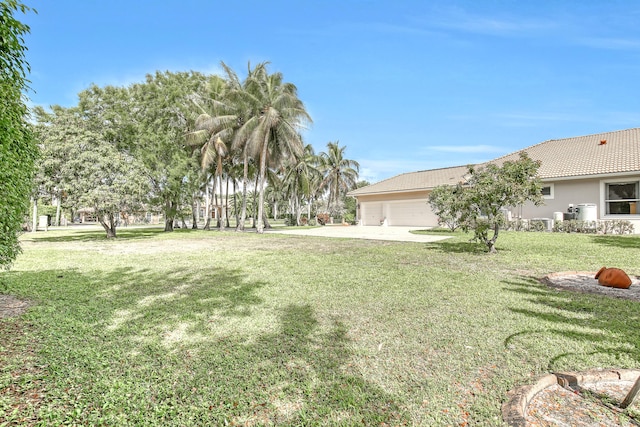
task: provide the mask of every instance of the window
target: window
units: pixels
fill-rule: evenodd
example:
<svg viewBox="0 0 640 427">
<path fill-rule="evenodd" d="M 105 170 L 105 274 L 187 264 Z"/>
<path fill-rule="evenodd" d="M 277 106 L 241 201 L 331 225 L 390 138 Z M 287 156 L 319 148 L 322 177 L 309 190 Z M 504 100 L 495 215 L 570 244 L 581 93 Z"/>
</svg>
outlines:
<svg viewBox="0 0 640 427">
<path fill-rule="evenodd" d="M 553 199 L 554 197 L 554 184 L 549 184 L 547 185 L 543 185 L 541 192 L 543 199 Z"/>
<path fill-rule="evenodd" d="M 636 205 L 639 200 L 639 181 L 633 181 L 631 182 L 625 182 L 605 183 L 605 198 L 606 214 L 619 215 L 637 214 L 637 210 Z"/>
</svg>

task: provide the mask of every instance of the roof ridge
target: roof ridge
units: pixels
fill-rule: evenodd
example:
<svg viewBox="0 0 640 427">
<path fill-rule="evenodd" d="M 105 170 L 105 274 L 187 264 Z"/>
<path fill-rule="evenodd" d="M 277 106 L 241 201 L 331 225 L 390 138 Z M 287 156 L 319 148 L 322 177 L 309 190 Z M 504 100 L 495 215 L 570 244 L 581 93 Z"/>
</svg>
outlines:
<svg viewBox="0 0 640 427">
<path fill-rule="evenodd" d="M 570 137 L 554 139 L 549 139 L 503 155 L 480 164 L 478 165 L 482 166 L 487 164 L 496 162 L 506 157 L 510 157 L 516 154 L 527 151 L 531 149 L 548 143 L 555 142 L 572 140 L 576 140 L 585 138 L 615 134 L 626 132 L 636 131 L 640 131 L 640 127 L 633 127 L 635 128 L 621 129 L 612 131 L 602 132 L 578 136 L 574 136 Z"/>
<path fill-rule="evenodd" d="M 387 181 L 405 175 L 415 174 L 429 172 L 440 171 L 448 169 L 465 168 L 472 164 L 466 164 L 468 165 L 463 165 L 443 167 L 439 168 L 421 170 L 408 172 L 405 172 L 389 177 L 377 182 L 370 185 L 373 185 Z"/>
</svg>

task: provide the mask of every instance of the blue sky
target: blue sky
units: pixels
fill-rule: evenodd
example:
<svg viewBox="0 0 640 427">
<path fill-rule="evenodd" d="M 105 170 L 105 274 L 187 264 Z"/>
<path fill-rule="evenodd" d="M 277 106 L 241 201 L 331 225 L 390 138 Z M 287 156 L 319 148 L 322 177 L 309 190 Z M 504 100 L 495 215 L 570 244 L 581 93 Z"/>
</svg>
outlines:
<svg viewBox="0 0 640 427">
<path fill-rule="evenodd" d="M 270 72 L 281 71 L 286 81 L 294 83 L 314 122 L 304 134 L 306 141 L 322 152 L 331 140 L 346 146 L 346 156 L 361 163 L 360 177 L 373 183 L 400 173 L 482 162 L 546 140 L 638 127 L 640 116 L 640 1 L 545 1 L 474 0 L 466 1 L 273 0 L 269 1 L 143 0 L 22 0 L 39 12 L 17 16 L 32 28 L 26 39 L 28 60 L 32 68 L 30 102 L 35 105 L 76 105 L 78 93 L 91 85 L 130 85 L 159 70 L 219 73 L 222 60 L 244 78 L 248 63 L 270 61 Z"/>
</svg>

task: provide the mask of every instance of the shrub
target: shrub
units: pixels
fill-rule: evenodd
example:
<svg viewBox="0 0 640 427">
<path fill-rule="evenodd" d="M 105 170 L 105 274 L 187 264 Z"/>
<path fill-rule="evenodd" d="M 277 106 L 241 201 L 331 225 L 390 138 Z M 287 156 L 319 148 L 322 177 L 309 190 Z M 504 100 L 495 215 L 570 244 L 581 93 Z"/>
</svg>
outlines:
<svg viewBox="0 0 640 427">
<path fill-rule="evenodd" d="M 321 225 L 326 225 L 328 222 L 329 224 L 329 219 L 330 217 L 328 213 L 318 213 L 316 217 L 317 218 L 317 222 Z"/>
<path fill-rule="evenodd" d="M 296 225 L 296 220 L 295 215 L 291 214 L 286 214 L 284 217 L 284 225 L 287 226 L 292 226 Z"/>
</svg>

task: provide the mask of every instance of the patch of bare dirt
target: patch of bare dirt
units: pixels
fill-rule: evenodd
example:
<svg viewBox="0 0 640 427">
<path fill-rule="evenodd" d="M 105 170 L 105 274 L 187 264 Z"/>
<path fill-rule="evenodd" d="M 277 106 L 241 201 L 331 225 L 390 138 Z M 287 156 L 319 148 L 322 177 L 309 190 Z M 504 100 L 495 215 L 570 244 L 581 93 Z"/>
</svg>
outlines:
<svg viewBox="0 0 640 427">
<path fill-rule="evenodd" d="M 595 279 L 596 272 L 586 272 L 571 271 L 567 272 L 560 272 L 549 274 L 541 280 L 551 287 L 579 292 L 606 295 L 612 297 L 640 301 L 640 278 L 633 276 L 629 276 L 633 282 L 628 289 L 622 289 L 604 286 L 599 284 L 597 279 Z"/>
<path fill-rule="evenodd" d="M 30 305 L 30 303 L 26 301 L 23 301 L 11 295 L 6 295 L 0 294 L 0 318 L 14 317 L 20 315 L 25 312 Z"/>
</svg>

